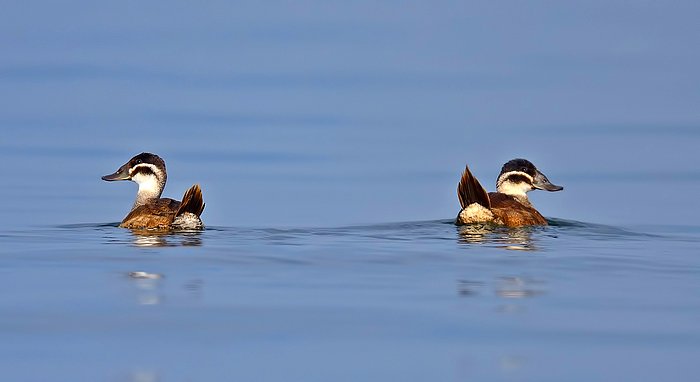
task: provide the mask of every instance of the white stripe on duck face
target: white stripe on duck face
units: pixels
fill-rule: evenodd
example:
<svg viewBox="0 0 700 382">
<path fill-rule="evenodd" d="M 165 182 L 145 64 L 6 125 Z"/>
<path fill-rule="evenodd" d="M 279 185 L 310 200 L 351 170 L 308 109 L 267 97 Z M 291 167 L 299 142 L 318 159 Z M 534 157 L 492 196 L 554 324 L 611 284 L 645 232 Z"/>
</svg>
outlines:
<svg viewBox="0 0 700 382">
<path fill-rule="evenodd" d="M 534 180 L 532 176 L 524 172 L 518 171 L 510 171 L 499 176 L 497 183 L 497 192 L 527 199 L 526 193 L 534 189 L 532 185 Z M 511 177 L 517 178 L 518 177 L 524 177 L 528 181 L 511 181 Z"/>
</svg>

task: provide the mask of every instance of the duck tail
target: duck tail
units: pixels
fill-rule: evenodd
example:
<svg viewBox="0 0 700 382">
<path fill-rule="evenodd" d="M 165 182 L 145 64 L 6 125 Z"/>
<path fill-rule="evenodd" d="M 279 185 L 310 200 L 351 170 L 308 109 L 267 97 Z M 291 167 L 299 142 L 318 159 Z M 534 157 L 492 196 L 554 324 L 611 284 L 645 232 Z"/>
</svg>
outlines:
<svg viewBox="0 0 700 382">
<path fill-rule="evenodd" d="M 183 197 L 179 208 L 176 214 L 176 216 L 189 212 L 199 217 L 202 213 L 206 204 L 203 201 L 202 192 L 200 187 L 197 183 L 189 189 L 185 193 Z"/>
<path fill-rule="evenodd" d="M 458 186 L 457 191 L 460 203 L 463 209 L 474 203 L 476 203 L 488 209 L 491 208 L 490 198 L 487 192 L 473 175 L 470 171 L 468 166 L 466 166 Z"/>
</svg>

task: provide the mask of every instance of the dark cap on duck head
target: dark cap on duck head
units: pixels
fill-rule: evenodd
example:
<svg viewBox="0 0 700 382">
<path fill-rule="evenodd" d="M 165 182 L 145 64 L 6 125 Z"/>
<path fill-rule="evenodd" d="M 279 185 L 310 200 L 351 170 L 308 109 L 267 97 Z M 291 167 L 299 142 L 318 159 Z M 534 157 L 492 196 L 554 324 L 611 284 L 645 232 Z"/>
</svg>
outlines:
<svg viewBox="0 0 700 382">
<path fill-rule="evenodd" d="M 499 178 L 505 174 L 512 173 L 514 174 L 507 177 L 517 177 L 520 172 L 528 175 L 532 179 L 531 183 L 533 188 L 552 192 L 563 190 L 563 187 L 551 183 L 545 175 L 537 169 L 533 163 L 528 160 L 520 158 L 516 158 L 509 161 L 503 165 Z M 530 181 L 524 176 L 520 175 L 524 181 Z"/>
<path fill-rule="evenodd" d="M 102 177 L 103 180 L 108 181 L 130 180 L 135 173 L 135 170 L 139 170 L 136 172 L 150 172 L 154 173 L 161 172 L 165 175 L 165 162 L 157 155 L 145 152 L 135 156 L 113 173 Z"/>
</svg>

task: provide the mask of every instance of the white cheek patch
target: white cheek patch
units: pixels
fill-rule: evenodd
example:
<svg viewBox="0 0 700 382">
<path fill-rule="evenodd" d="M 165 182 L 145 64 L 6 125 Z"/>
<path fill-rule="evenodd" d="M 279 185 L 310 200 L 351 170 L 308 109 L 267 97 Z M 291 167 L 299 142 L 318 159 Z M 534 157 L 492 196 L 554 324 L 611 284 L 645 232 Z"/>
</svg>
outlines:
<svg viewBox="0 0 700 382">
<path fill-rule="evenodd" d="M 531 184 L 534 180 L 532 176 L 524 172 L 518 171 L 511 171 L 501 175 L 497 182 L 497 192 L 517 196 L 525 196 L 526 198 L 526 193 L 532 190 L 533 188 Z M 522 176 L 528 179 L 531 183 L 521 182 L 513 182 L 507 179 L 514 175 Z"/>
<path fill-rule="evenodd" d="M 531 191 L 532 187 L 528 184 L 522 182 L 516 183 L 511 182 L 507 181 L 503 183 L 498 187 L 498 192 L 509 195 L 520 196 L 525 196 L 527 192 Z"/>
<path fill-rule="evenodd" d="M 133 181 L 139 185 L 139 193 L 143 192 L 152 193 L 157 193 L 159 190 L 159 184 L 158 180 L 155 175 L 146 175 L 142 173 L 137 173 L 132 177 L 132 181 Z"/>
<path fill-rule="evenodd" d="M 131 180 L 139 185 L 138 197 L 144 199 L 148 198 L 159 197 L 163 186 L 159 180 L 159 175 L 161 174 L 161 170 L 153 164 L 143 163 L 137 165 L 130 169 Z M 136 172 L 140 168 L 147 168 L 151 171 L 150 173 Z"/>
</svg>

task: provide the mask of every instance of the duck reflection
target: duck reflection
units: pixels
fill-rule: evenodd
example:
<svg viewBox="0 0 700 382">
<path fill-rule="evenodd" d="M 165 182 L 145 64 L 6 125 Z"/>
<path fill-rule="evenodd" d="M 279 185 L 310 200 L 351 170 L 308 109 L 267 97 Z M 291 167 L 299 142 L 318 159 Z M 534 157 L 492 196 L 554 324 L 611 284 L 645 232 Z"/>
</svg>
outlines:
<svg viewBox="0 0 700 382">
<path fill-rule="evenodd" d="M 457 291 L 460 296 L 465 297 L 472 297 L 478 295 L 486 289 L 492 288 L 496 296 L 505 299 L 520 299 L 532 297 L 543 294 L 545 282 L 534 278 L 521 276 L 502 276 L 497 278 L 495 283 L 485 283 L 480 281 L 468 280 L 457 280 Z"/>
<path fill-rule="evenodd" d="M 499 297 L 507 299 L 522 299 L 536 296 L 545 293 L 543 288 L 544 282 L 536 279 L 517 276 L 504 276 L 500 278 L 497 288 L 496 286 L 496 293 Z"/>
<path fill-rule="evenodd" d="M 163 296 L 161 292 L 161 282 L 164 277 L 162 274 L 146 272 L 144 271 L 131 271 L 127 276 L 132 280 L 136 290 L 136 297 L 139 305 L 157 305 L 161 304 L 163 300 Z"/>
<path fill-rule="evenodd" d="M 545 294 L 545 282 L 540 280 L 534 279 L 529 277 L 515 276 L 504 276 L 499 278 L 498 282 L 495 288 L 496 295 L 501 299 L 502 303 L 496 307 L 496 312 L 507 315 L 519 314 L 525 312 L 530 305 L 523 301 L 540 295 Z"/>
<path fill-rule="evenodd" d="M 530 227 L 518 227 L 514 228 L 504 227 L 499 227 L 488 224 L 471 224 L 458 227 L 459 242 L 465 244 L 484 244 L 509 250 L 534 251 L 538 249 L 535 244 L 532 235 L 536 228 Z"/>
<path fill-rule="evenodd" d="M 157 382 L 161 381 L 160 375 L 157 371 L 151 370 L 135 370 L 124 378 L 119 380 L 126 382 Z"/>
<path fill-rule="evenodd" d="M 163 231 L 153 230 L 131 230 L 132 236 L 132 243 L 138 247 L 163 247 L 186 246 L 201 246 L 202 242 L 201 235 L 202 231 L 198 230 L 194 231 L 177 231 L 167 230 Z"/>
</svg>

